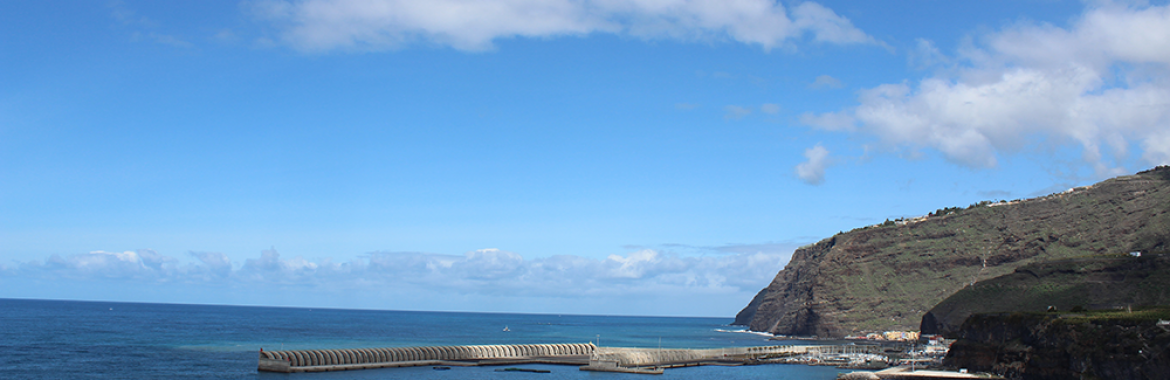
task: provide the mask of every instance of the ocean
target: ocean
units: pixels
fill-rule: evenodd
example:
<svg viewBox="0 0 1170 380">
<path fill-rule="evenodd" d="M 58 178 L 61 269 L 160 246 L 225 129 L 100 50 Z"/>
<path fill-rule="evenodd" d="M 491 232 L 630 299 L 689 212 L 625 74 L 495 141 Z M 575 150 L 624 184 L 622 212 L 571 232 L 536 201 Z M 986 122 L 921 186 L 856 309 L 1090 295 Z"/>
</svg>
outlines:
<svg viewBox="0 0 1170 380">
<path fill-rule="evenodd" d="M 397 368 L 323 373 L 287 374 L 257 372 L 257 351 L 288 349 L 551 343 L 599 343 L 604 346 L 682 348 L 708 348 L 801 343 L 797 342 L 776 342 L 729 325 L 731 318 L 690 318 L 358 310 L 72 301 L 0 299 L 0 379 L 293 379 L 316 380 L 355 379 L 592 379 L 645 379 L 650 375 L 586 372 L 571 366 L 525 365 L 517 367 L 548 369 L 550 374 L 495 372 L 495 367 L 455 367 L 448 371 L 435 371 L 429 367 Z M 657 379 L 834 379 L 841 369 L 798 365 L 763 365 L 734 367 L 707 366 L 669 369 Z"/>
</svg>

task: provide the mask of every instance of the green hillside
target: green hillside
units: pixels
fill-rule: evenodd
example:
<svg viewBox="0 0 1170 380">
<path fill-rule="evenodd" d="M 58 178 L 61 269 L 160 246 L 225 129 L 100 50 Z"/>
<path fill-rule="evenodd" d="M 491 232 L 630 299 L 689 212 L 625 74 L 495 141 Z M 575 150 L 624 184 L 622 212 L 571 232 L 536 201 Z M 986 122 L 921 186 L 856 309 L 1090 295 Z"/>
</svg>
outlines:
<svg viewBox="0 0 1170 380">
<path fill-rule="evenodd" d="M 978 313 L 1020 311 L 1043 312 L 1051 307 L 1058 311 L 1083 311 L 1111 310 L 1160 305 L 1170 305 L 1170 255 L 1147 252 L 1141 258 L 1127 255 L 1071 259 L 1020 266 L 1012 273 L 966 287 L 938 304 L 923 317 L 922 332 L 956 337 L 963 322 L 970 315 Z"/>
</svg>

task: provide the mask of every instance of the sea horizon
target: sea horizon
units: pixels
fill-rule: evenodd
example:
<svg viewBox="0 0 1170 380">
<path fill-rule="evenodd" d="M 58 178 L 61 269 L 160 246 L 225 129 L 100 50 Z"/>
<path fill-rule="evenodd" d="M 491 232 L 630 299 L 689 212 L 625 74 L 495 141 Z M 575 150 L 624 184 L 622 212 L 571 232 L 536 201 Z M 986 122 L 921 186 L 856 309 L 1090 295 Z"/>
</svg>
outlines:
<svg viewBox="0 0 1170 380">
<path fill-rule="evenodd" d="M 50 298 L 0 297 L 0 301 L 5 300 L 48 301 L 77 302 L 112 303 L 170 305 L 203 306 L 226 306 L 266 308 L 308 309 L 331 310 L 370 311 L 409 312 L 444 313 L 508 314 L 523 315 L 567 315 L 593 317 L 635 317 L 658 318 L 695 318 L 712 319 L 725 318 L 734 320 L 734 316 L 729 317 L 715 316 L 687 316 L 665 315 L 615 314 L 592 314 L 570 313 L 540 312 L 516 312 L 494 311 L 452 310 L 427 310 L 360 308 L 324 306 L 296 306 L 249 304 L 188 303 L 184 302 L 164 302 L 78 299 Z M 727 326 L 739 326 L 729 324 Z"/>
<path fill-rule="evenodd" d="M 727 328 L 731 318 L 608 316 L 430 311 L 402 311 L 260 306 L 179 304 L 0 298 L 0 315 L 6 333 L 0 336 L 0 361 L 8 364 L 0 370 L 0 377 L 15 379 L 71 378 L 108 379 L 148 379 L 163 378 L 266 379 L 286 376 L 309 379 L 426 378 L 497 378 L 491 367 L 469 367 L 450 371 L 398 368 L 315 374 L 278 375 L 256 371 L 259 350 L 280 350 L 514 344 L 589 343 L 612 347 L 711 348 L 809 343 L 798 341 L 773 341 L 761 335 L 740 333 Z M 682 368 L 666 371 L 667 378 L 692 379 L 716 377 L 753 379 L 758 378 L 831 379 L 840 371 L 835 368 L 775 364 L 761 366 Z M 643 375 L 588 373 L 571 366 L 533 365 L 526 367 L 553 370 L 553 379 L 618 378 Z"/>
</svg>

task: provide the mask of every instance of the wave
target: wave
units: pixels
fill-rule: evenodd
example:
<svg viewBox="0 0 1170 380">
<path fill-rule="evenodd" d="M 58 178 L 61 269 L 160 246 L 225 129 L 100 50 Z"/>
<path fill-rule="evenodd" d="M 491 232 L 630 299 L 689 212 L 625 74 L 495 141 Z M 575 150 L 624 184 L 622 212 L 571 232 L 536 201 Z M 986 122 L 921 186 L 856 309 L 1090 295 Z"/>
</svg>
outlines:
<svg viewBox="0 0 1170 380">
<path fill-rule="evenodd" d="M 744 329 L 742 330 L 731 330 L 715 329 L 715 331 L 722 332 L 732 332 L 745 333 L 756 334 L 756 336 L 767 337 L 771 338 L 777 336 L 769 332 L 753 331 Z"/>
</svg>

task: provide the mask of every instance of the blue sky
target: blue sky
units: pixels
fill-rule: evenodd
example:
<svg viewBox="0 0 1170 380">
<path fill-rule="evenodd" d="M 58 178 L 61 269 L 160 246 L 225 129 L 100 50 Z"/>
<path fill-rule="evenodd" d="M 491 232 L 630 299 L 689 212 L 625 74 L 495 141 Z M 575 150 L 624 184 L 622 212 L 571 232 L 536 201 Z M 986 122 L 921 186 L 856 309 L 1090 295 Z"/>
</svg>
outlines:
<svg viewBox="0 0 1170 380">
<path fill-rule="evenodd" d="M 424 310 L 512 311 L 556 313 L 731 316 L 773 278 L 795 248 L 852 228 L 979 201 L 1034 197 L 1170 163 L 1170 14 L 1165 2 L 1024 0 L 967 2 L 921 1 L 505 0 L 476 1 L 250 0 L 190 2 L 112 1 L 8 1 L 0 4 L 0 295 L 10 297 Z"/>
</svg>

